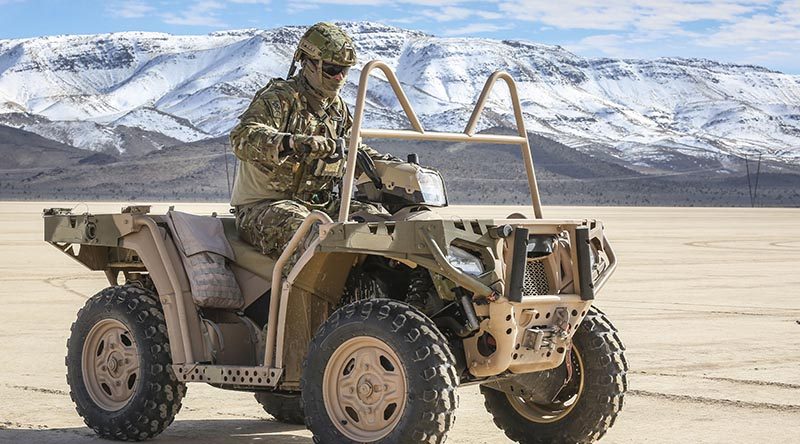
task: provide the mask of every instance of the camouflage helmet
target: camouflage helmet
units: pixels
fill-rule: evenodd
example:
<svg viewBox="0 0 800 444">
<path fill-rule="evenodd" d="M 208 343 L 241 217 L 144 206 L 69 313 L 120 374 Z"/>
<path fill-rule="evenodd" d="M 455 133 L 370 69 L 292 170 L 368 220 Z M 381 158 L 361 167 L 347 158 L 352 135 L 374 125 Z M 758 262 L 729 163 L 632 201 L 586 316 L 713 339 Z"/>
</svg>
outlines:
<svg viewBox="0 0 800 444">
<path fill-rule="evenodd" d="M 299 61 L 303 54 L 311 59 L 343 66 L 352 66 L 356 64 L 356 54 L 352 40 L 341 28 L 331 23 L 321 22 L 315 24 L 309 28 L 301 38 L 297 49 L 294 55 L 294 60 Z"/>
</svg>

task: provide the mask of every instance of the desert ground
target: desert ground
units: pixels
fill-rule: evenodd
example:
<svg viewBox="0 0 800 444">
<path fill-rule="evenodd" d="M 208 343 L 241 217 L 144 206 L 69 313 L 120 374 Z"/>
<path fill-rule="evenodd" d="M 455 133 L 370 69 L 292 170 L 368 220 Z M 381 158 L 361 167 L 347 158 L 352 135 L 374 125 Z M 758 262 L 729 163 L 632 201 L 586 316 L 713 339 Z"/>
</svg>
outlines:
<svg viewBox="0 0 800 444">
<path fill-rule="evenodd" d="M 544 207 L 545 217 L 601 218 L 621 261 L 615 276 L 596 299 L 596 305 L 605 310 L 621 332 L 630 365 L 628 393 L 619 419 L 602 443 L 699 443 L 798 442 L 800 429 L 800 209 Z M 73 207 L 69 204 L 0 202 L 0 418 L 0 443 L 63 443 L 99 441 L 75 413 L 65 380 L 64 355 L 70 324 L 84 301 L 107 284 L 102 273 L 90 272 L 42 241 L 41 209 L 49 206 Z M 191 385 L 175 423 L 154 441 L 161 443 L 311 443 L 310 433 L 301 427 L 282 425 L 263 412 L 250 394 L 224 391 L 203 385 Z M 492 422 L 476 386 L 460 389 L 461 404 L 449 442 L 464 444 L 509 442 Z M 520 210 L 532 213 L 528 207 L 450 207 L 450 213 L 501 217 Z M 202 214 L 227 211 L 225 204 L 180 204 L 177 209 Z M 76 212 L 120 211 L 121 203 L 77 204 Z"/>
</svg>

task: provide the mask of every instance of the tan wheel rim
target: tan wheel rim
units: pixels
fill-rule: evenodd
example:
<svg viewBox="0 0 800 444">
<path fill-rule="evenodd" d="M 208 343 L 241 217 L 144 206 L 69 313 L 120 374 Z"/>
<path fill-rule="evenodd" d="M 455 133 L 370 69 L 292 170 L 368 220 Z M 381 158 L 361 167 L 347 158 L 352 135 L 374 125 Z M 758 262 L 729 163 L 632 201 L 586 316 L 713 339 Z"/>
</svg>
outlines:
<svg viewBox="0 0 800 444">
<path fill-rule="evenodd" d="M 398 356 L 387 344 L 376 338 L 367 335 L 350 339 L 337 348 L 327 363 L 323 377 L 323 397 L 325 407 L 331 420 L 342 434 L 355 442 L 373 442 L 386 437 L 395 427 L 402 416 L 406 401 L 407 388 L 404 369 Z"/>
<path fill-rule="evenodd" d="M 138 350 L 132 335 L 123 323 L 115 319 L 104 319 L 94 325 L 87 335 L 82 352 L 82 374 L 84 383 L 91 398 L 98 406 L 108 411 L 116 411 L 121 409 L 130 401 L 139 384 L 139 363 Z"/>
<path fill-rule="evenodd" d="M 574 409 L 583 393 L 584 389 L 584 368 L 582 359 L 576 347 L 573 345 L 571 356 L 573 368 L 573 378 L 578 384 L 571 384 L 563 390 L 573 389 L 572 391 L 559 396 L 560 399 L 551 404 L 538 404 L 519 396 L 512 395 L 507 393 L 506 395 L 511 405 L 515 411 L 531 422 L 540 423 L 551 423 L 556 422 L 564 418 Z"/>
</svg>

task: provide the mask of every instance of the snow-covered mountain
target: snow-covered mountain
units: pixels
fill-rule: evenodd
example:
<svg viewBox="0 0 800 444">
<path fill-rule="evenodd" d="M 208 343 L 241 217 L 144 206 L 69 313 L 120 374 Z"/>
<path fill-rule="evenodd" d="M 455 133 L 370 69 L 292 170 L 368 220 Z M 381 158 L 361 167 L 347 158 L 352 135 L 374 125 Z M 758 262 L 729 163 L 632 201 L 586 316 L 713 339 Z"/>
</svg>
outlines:
<svg viewBox="0 0 800 444">
<path fill-rule="evenodd" d="M 497 68 L 510 72 L 517 81 L 528 129 L 582 150 L 604 149 L 617 158 L 644 165 L 668 163 L 673 156 L 710 158 L 761 153 L 767 158 L 800 163 L 800 76 L 788 75 L 757 67 L 693 59 L 622 60 L 582 58 L 562 48 L 521 41 L 505 41 L 471 38 L 443 38 L 374 23 L 341 23 L 356 40 L 360 63 L 351 74 L 343 95 L 352 107 L 361 65 L 372 58 L 386 60 L 394 69 L 427 129 L 461 131 L 487 76 Z M 218 32 L 203 36 L 176 36 L 158 33 L 131 32 L 97 35 L 76 35 L 0 41 L 0 122 L 86 149 L 125 151 L 114 133 L 132 127 L 187 142 L 227 134 L 256 91 L 272 77 L 285 76 L 292 53 L 304 28 L 291 26 L 273 29 Z M 387 84 L 377 76 L 371 80 L 367 126 L 408 126 Z M 481 122 L 482 127 L 513 124 L 507 91 L 498 85 Z"/>
</svg>

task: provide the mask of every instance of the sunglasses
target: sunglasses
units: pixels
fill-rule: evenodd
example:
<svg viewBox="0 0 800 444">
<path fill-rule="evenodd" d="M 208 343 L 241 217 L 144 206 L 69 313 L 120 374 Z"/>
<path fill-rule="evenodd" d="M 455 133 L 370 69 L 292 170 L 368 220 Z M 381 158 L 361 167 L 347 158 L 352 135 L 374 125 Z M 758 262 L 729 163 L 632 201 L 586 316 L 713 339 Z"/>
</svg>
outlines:
<svg viewBox="0 0 800 444">
<path fill-rule="evenodd" d="M 338 65 L 324 62 L 322 64 L 322 69 L 324 73 L 332 77 L 337 75 L 342 74 L 346 76 L 350 68 L 347 66 Z"/>
</svg>

